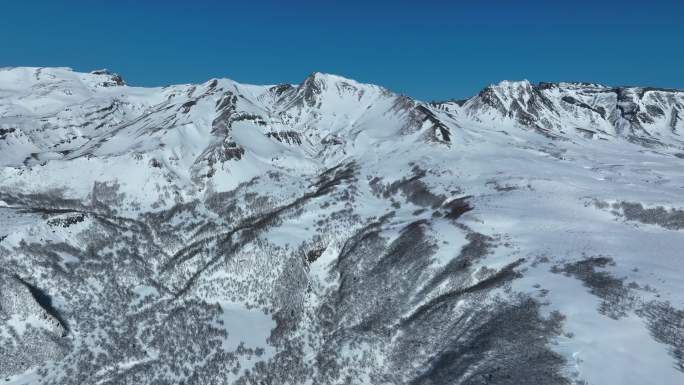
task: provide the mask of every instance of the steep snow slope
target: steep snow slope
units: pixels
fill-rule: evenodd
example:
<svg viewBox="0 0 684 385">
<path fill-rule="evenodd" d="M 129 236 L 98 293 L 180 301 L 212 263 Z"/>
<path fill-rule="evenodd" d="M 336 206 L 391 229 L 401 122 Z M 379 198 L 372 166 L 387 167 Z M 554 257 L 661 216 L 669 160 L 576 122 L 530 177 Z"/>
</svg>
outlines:
<svg viewBox="0 0 684 385">
<path fill-rule="evenodd" d="M 104 70 L 85 75 L 61 68 L 0 68 L 0 375 L 7 383 L 90 384 L 680 384 L 684 378 L 684 198 L 683 152 L 681 138 L 684 91 L 641 88 L 613 88 L 594 84 L 502 82 L 465 101 L 423 103 L 385 89 L 317 72 L 298 85 L 252 86 L 218 78 L 201 84 L 148 89 L 127 86 L 121 77 Z"/>
</svg>

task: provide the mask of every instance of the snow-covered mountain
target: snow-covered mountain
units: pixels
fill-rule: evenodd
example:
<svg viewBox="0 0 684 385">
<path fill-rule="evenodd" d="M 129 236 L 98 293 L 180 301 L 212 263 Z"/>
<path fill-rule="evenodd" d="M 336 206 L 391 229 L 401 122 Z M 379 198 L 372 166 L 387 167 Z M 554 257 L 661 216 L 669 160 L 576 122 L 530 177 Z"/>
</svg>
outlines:
<svg viewBox="0 0 684 385">
<path fill-rule="evenodd" d="M 501 82 L 466 100 L 427 103 L 334 75 L 314 73 L 300 83 L 256 87 L 218 78 L 199 84 L 151 88 L 128 87 L 122 77 L 104 70 L 81 74 L 64 68 L 21 68 L 0 68 L 0 379 L 9 384 L 681 384 L 684 379 L 684 254 L 684 91 L 576 83 Z"/>
</svg>

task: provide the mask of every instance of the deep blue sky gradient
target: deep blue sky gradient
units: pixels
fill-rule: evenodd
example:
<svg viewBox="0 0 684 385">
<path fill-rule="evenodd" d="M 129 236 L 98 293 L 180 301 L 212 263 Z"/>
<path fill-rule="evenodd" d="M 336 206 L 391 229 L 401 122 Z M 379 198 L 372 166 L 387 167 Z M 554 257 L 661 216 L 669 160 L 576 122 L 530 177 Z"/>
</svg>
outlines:
<svg viewBox="0 0 684 385">
<path fill-rule="evenodd" d="M 684 0 L 617 1 L 557 0 L 383 1 L 276 1 L 266 0 L 242 2 L 204 0 L 134 1 L 20 1 L 0 0 L 0 66 L 68 66 L 83 72 L 105 67 L 120 73 L 129 84 L 146 86 L 205 81 L 213 77 L 227 77 L 245 83 L 269 84 L 286 82 L 298 83 L 313 71 L 330 72 L 383 86 L 427 101 L 470 96 L 492 82 L 527 78 L 532 81 L 586 81 L 617 85 L 644 85 L 684 88 Z"/>
</svg>

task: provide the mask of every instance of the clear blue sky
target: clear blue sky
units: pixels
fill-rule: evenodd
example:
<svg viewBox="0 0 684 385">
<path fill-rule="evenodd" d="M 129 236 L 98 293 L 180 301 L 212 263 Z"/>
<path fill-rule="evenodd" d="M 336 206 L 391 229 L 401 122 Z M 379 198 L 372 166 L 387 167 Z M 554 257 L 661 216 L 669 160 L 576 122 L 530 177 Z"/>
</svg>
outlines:
<svg viewBox="0 0 684 385">
<path fill-rule="evenodd" d="M 60 1 L 0 0 L 0 66 L 66 66 L 85 71 L 106 67 L 121 74 L 130 84 L 147 86 L 204 81 L 213 77 L 227 77 L 244 83 L 298 83 L 312 71 L 330 72 L 383 86 L 425 100 L 461 98 L 478 92 L 483 86 L 505 79 L 528 79 L 534 82 L 572 80 L 598 82 L 613 85 L 645 85 L 684 88 L 684 1 L 680 0 L 601 0 L 527 1 L 523 0 L 417 1 L 295 1 L 254 0 L 243 2 L 190 0 L 182 1 Z"/>
</svg>

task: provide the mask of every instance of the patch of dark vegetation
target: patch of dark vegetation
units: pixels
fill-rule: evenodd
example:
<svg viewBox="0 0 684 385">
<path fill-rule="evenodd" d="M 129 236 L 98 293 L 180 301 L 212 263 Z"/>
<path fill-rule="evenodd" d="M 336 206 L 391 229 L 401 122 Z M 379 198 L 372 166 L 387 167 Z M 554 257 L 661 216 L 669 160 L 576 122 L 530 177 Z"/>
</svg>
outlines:
<svg viewBox="0 0 684 385">
<path fill-rule="evenodd" d="M 412 169 L 412 176 L 403 178 L 401 180 L 395 181 L 389 184 L 383 184 L 381 177 L 375 177 L 369 181 L 371 189 L 376 196 L 388 199 L 400 192 L 405 197 L 406 201 L 422 207 L 430 207 L 434 209 L 438 208 L 447 199 L 446 196 L 432 193 L 421 179 L 427 175 L 427 172 L 415 164 Z"/>
<path fill-rule="evenodd" d="M 169 213 L 152 213 L 137 220 L 88 214 L 96 219 L 90 229 L 84 230 L 81 242 L 72 246 L 65 243 L 21 243 L 15 253 L 23 258 L 19 264 L 11 258 L 4 259 L 0 270 L 6 269 L 25 278 L 33 287 L 30 293 L 45 311 L 64 326 L 67 319 L 74 334 L 96 338 L 103 353 L 97 354 L 87 348 L 77 348 L 70 344 L 72 339 L 54 337 L 67 355 L 66 360 L 50 352 L 46 359 L 29 350 L 27 354 L 5 360 L 7 343 L 0 346 L 0 374 L 7 361 L 23 360 L 25 356 L 32 357 L 28 367 L 22 365 L 20 373 L 31 367 L 38 368 L 40 374 L 47 377 L 44 383 L 55 385 L 68 383 L 87 384 L 103 378 L 97 371 L 112 362 L 140 361 L 126 370 L 106 373 L 106 382 L 112 384 L 173 383 L 169 376 L 182 375 L 185 383 L 220 383 L 238 364 L 238 355 L 254 355 L 246 347 L 233 352 L 220 349 L 226 337 L 226 327 L 216 323 L 221 319 L 218 305 L 191 298 L 184 299 L 181 303 L 155 300 L 157 294 L 139 296 L 132 290 L 137 284 L 150 287 L 151 292 L 168 293 L 167 282 L 159 282 L 151 264 L 166 253 L 169 245 L 183 244 L 185 229 L 193 219 L 189 204 Z M 50 348 L 50 336 L 39 334 L 40 330 L 34 329 L 15 339 L 22 344 Z M 211 371 L 211 375 L 195 380 L 187 380 L 191 373 L 183 370 L 189 363 L 200 372 Z M 48 359 L 59 367 L 59 375 L 43 369 Z M 55 302 L 43 288 L 59 290 L 60 302 Z M 154 351 L 160 360 L 150 360 L 149 351 Z M 65 262 L 67 254 L 76 259 L 78 263 Z M 151 234 L 149 227 L 159 230 Z M 14 351 L 24 351 L 22 345 Z M 28 262 L 31 269 L 24 268 Z"/>
<path fill-rule="evenodd" d="M 421 316 L 423 312 L 430 311 L 432 309 L 441 307 L 445 302 L 460 298 L 468 294 L 473 294 L 478 292 L 491 290 L 500 287 L 516 278 L 523 276 L 515 269 L 524 263 L 526 259 L 520 259 L 505 266 L 501 270 L 484 273 L 489 275 L 471 285 L 458 288 L 440 295 L 420 307 L 402 322 L 411 322 L 412 320 Z"/>
<path fill-rule="evenodd" d="M 427 349 L 436 353 L 415 369 L 414 377 L 408 383 L 413 385 L 464 384 L 487 384 L 508 385 L 531 384 L 565 385 L 570 383 L 562 374 L 566 364 L 564 358 L 549 347 L 549 343 L 561 334 L 564 315 L 554 311 L 547 319 L 542 316 L 540 303 L 530 297 L 519 294 L 505 299 L 497 298 L 491 303 L 470 303 L 463 309 L 456 309 L 456 301 L 452 301 L 447 305 L 435 309 L 407 326 L 403 334 L 411 338 L 400 338 L 394 351 L 395 357 L 403 357 L 399 362 L 409 362 L 407 356 L 413 354 L 418 350 Z M 424 338 L 426 334 L 434 338 L 433 342 L 421 346 L 416 343 L 416 335 Z"/>
<path fill-rule="evenodd" d="M 239 210 L 237 203 L 238 203 L 238 193 L 256 185 L 259 180 L 258 176 L 248 181 L 241 183 L 233 190 L 210 194 L 205 201 L 206 206 L 212 211 L 221 216 L 227 217 Z"/>
<path fill-rule="evenodd" d="M 316 248 L 318 249 L 313 249 L 308 251 L 306 254 L 306 261 L 310 264 L 314 262 L 322 255 L 325 250 L 325 248 Z"/>
<path fill-rule="evenodd" d="M 260 116 L 255 114 L 246 113 L 242 112 L 244 113 L 239 113 L 234 116 L 233 120 L 234 122 L 243 121 L 250 121 L 258 125 L 262 126 L 266 126 L 267 122 Z"/>
<path fill-rule="evenodd" d="M 635 221 L 646 224 L 653 224 L 671 230 L 677 230 L 684 229 L 684 210 L 678 209 L 667 209 L 661 206 L 650 208 L 646 208 L 640 203 L 627 202 L 623 201 L 612 205 L 615 214 L 623 216 L 626 220 Z"/>
<path fill-rule="evenodd" d="M 327 170 L 320 174 L 318 178 L 311 187 L 315 187 L 315 191 L 306 193 L 285 204 L 268 209 L 263 212 L 259 212 L 241 219 L 233 227 L 228 230 L 206 238 L 201 238 L 187 244 L 175 253 L 162 265 L 161 270 L 168 274 L 173 273 L 173 268 L 198 256 L 208 241 L 214 241 L 223 249 L 223 253 L 218 253 L 195 270 L 174 293 L 176 298 L 184 296 L 195 284 L 200 275 L 220 261 L 233 256 L 240 248 L 256 239 L 259 234 L 264 232 L 281 220 L 284 214 L 301 209 L 303 205 L 311 200 L 333 192 L 334 188 L 342 183 L 355 180 L 356 163 L 351 162 L 338 165 Z"/>
<path fill-rule="evenodd" d="M 16 129 L 14 128 L 5 128 L 7 129 L 0 128 L 0 140 L 4 140 L 7 136 L 7 135 L 16 131 Z"/>
<path fill-rule="evenodd" d="M 80 213 L 73 215 L 68 215 L 64 217 L 56 218 L 51 219 L 47 221 L 47 224 L 51 226 L 60 226 L 66 228 L 70 227 L 72 225 L 83 222 L 85 218 L 85 214 Z"/>
<path fill-rule="evenodd" d="M 406 225 L 392 242 L 384 238 L 382 228 L 388 224 L 382 221 L 368 224 L 347 241 L 341 251 L 333 272 L 339 275 L 339 289 L 330 291 L 318 314 L 318 321 L 324 341 L 316 357 L 318 371 L 314 383 L 345 383 L 344 358 L 339 355 L 344 346 L 353 346 L 362 343 L 380 341 L 387 358 L 381 367 L 375 366 L 372 360 L 361 358 L 355 368 L 371 371 L 370 383 L 439 384 L 568 384 L 562 373 L 566 362 L 548 346 L 562 331 L 563 316 L 555 311 L 548 319 L 541 315 L 541 304 L 527 295 L 508 294 L 507 284 L 520 276 L 518 269 L 525 260 L 518 260 L 500 269 L 479 268 L 476 272 L 471 264 L 456 264 L 436 282 L 447 291 L 421 290 L 429 273 L 437 241 L 429 236 L 429 221 L 421 220 Z M 486 254 L 486 236 L 473 232 L 470 246 L 462 248 L 463 260 Z M 351 376 L 346 383 L 356 383 Z M 493 296 L 502 287 L 501 295 Z"/>
<path fill-rule="evenodd" d="M 684 372 L 684 310 L 680 309 L 675 309 L 669 302 L 659 301 L 652 301 L 645 304 L 637 313 L 646 320 L 650 332 L 654 339 L 658 342 L 669 345 L 669 353 L 675 360 L 675 368 L 680 371 Z"/>
<path fill-rule="evenodd" d="M 473 264 L 480 260 L 490 253 L 495 246 L 494 238 L 488 236 L 483 234 L 471 231 L 467 233 L 466 238 L 468 241 L 461 249 L 458 255 L 449 262 L 428 281 L 420 291 L 419 296 L 423 297 L 442 284 L 451 280 L 457 280 L 468 281 Z"/>
<path fill-rule="evenodd" d="M 346 181 L 351 181 L 355 180 L 355 172 L 358 166 L 353 162 L 348 163 L 343 163 L 329 169 L 320 174 L 316 182 L 312 185 L 316 187 L 315 196 L 320 196 L 328 193 L 335 187 Z"/>
<path fill-rule="evenodd" d="M 588 288 L 592 294 L 602 299 L 602 301 L 599 306 L 599 312 L 613 319 L 618 319 L 627 316 L 627 312 L 633 310 L 638 303 L 638 298 L 625 283 L 625 278 L 617 278 L 605 271 L 597 270 L 616 265 L 611 258 L 599 256 L 587 258 L 573 263 L 567 263 L 561 266 L 556 265 L 551 268 L 551 272 L 558 274 L 561 273 L 569 277 L 573 277 L 582 281 L 583 285 Z"/>
</svg>

